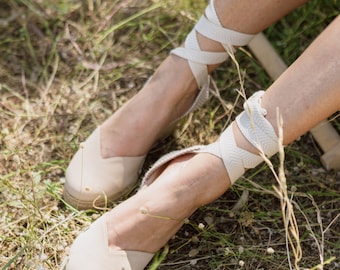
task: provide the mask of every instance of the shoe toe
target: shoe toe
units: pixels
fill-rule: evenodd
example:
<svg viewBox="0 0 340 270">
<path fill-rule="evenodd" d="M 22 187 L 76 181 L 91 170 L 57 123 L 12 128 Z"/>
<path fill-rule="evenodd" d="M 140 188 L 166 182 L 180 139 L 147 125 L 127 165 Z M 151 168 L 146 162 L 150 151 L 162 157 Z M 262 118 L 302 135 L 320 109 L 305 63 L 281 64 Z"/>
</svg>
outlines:
<svg viewBox="0 0 340 270">
<path fill-rule="evenodd" d="M 153 257 L 153 253 L 135 251 L 113 250 L 108 247 L 108 241 L 105 215 L 96 221 L 85 231 L 78 236 L 74 242 L 71 248 L 67 263 L 64 269 L 67 270 L 91 270 L 95 269 L 108 270 L 143 270 Z"/>
<path fill-rule="evenodd" d="M 81 144 L 78 150 L 72 159 L 66 171 L 66 180 L 64 188 L 64 198 L 68 203 L 77 208 L 91 208 L 94 204 L 100 206 L 105 205 L 105 202 L 117 199 L 135 183 L 138 177 L 140 169 L 145 160 L 145 156 L 131 157 L 115 157 L 104 159 L 101 156 L 100 151 L 99 128 L 97 128 L 85 142 Z"/>
</svg>

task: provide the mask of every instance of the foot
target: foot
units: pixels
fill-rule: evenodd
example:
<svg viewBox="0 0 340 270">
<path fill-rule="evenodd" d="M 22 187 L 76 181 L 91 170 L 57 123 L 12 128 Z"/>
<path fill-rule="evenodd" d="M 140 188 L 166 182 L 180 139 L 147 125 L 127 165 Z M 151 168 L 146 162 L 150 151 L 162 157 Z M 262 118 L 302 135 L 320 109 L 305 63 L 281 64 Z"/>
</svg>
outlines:
<svg viewBox="0 0 340 270">
<path fill-rule="evenodd" d="M 224 192 L 230 185 L 227 174 L 222 161 L 218 158 L 210 154 L 201 153 L 199 154 L 190 154 L 179 157 L 169 163 L 164 170 L 155 175 L 154 182 L 112 210 L 107 216 L 108 239 L 110 247 L 115 250 L 135 250 L 153 253 L 159 250 L 179 229 L 183 224 L 184 220 L 190 216 L 197 208 L 214 200 L 224 193 Z"/>
<path fill-rule="evenodd" d="M 218 197 L 230 185 L 223 164 L 219 158 L 209 154 L 188 154 L 177 158 L 161 167 L 148 178 L 148 186 L 141 190 L 135 195 L 98 219 L 85 231 L 77 237 L 72 246 L 69 255 L 63 264 L 67 270 L 89 270 L 98 268 L 103 269 L 112 269 L 112 264 L 118 269 L 143 270 L 155 252 L 159 250 L 177 231 L 181 226 L 186 218 L 194 212 L 196 208 Z"/>
<path fill-rule="evenodd" d="M 170 55 L 162 64 L 155 73 L 150 81 L 145 85 L 141 91 L 137 94 L 102 124 L 101 129 L 101 151 L 103 159 L 116 156 L 138 156 L 145 155 L 169 124 L 177 119 L 187 111 L 191 106 L 198 92 L 196 84 L 186 60 L 180 58 L 176 56 Z M 138 139 L 135 138 L 138 133 Z"/>
</svg>

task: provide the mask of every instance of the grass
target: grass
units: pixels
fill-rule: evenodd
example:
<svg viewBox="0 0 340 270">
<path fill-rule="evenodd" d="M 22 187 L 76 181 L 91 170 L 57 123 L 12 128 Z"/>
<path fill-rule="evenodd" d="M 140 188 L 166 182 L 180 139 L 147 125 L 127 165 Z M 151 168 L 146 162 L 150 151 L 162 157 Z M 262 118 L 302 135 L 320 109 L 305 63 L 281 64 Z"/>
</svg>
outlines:
<svg viewBox="0 0 340 270">
<path fill-rule="evenodd" d="M 170 1 L 164 2 L 147 0 L 95 1 L 60 1 L 11 0 L 0 2 L 0 203 L 1 210 L 0 233 L 0 269 L 58 269 L 63 256 L 76 235 L 100 215 L 101 211 L 78 211 L 65 204 L 61 197 L 64 179 L 64 171 L 79 142 L 85 139 L 93 129 L 138 91 L 171 49 L 179 45 L 205 7 L 205 1 Z M 198 210 L 154 260 L 154 267 L 161 269 L 287 269 L 294 260 L 294 252 L 287 253 L 286 242 L 287 232 L 283 222 L 280 201 L 273 187 L 276 178 L 266 164 L 251 171 L 220 199 Z M 324 170 L 319 160 L 322 153 L 311 136 L 306 134 L 285 149 L 284 170 L 287 181 L 287 194 L 295 211 L 296 228 L 299 232 L 298 242 L 292 238 L 292 245 L 299 245 L 302 251 L 299 269 L 338 269 L 340 249 L 339 220 L 340 200 L 340 176 L 338 172 Z M 212 96 L 210 103 L 182 122 L 175 133 L 152 150 L 147 160 L 148 165 L 168 150 L 191 145 L 212 142 L 232 117 L 241 110 L 241 101 L 234 90 L 240 86 L 235 66 L 230 62 L 220 67 L 213 75 L 218 89 Z M 325 26 L 339 13 L 340 1 L 312 1 L 266 30 L 266 34 L 287 64 L 292 63 Z M 241 68 L 246 93 L 267 88 L 272 81 L 258 63 L 245 52 L 239 51 L 236 56 Z M 331 118 L 331 123 L 340 131 L 338 114 Z M 272 159 L 274 171 L 281 167 L 277 156 Z M 240 197 L 243 203 L 234 208 Z"/>
</svg>

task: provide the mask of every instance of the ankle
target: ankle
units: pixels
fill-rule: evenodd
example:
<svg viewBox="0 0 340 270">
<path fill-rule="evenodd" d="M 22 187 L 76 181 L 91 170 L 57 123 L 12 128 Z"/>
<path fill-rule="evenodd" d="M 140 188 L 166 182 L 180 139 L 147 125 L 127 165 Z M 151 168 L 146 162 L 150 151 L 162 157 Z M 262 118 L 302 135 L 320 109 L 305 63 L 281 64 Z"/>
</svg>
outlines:
<svg viewBox="0 0 340 270">
<path fill-rule="evenodd" d="M 187 60 L 181 58 L 175 55 L 170 54 L 156 71 L 153 76 L 149 84 L 142 91 L 146 91 L 148 96 L 151 91 L 153 95 L 159 95 L 159 99 L 156 101 L 162 103 L 162 110 L 165 112 L 164 117 L 168 116 L 167 121 L 172 122 L 185 113 L 192 105 L 198 92 L 198 87 L 188 64 Z"/>
</svg>

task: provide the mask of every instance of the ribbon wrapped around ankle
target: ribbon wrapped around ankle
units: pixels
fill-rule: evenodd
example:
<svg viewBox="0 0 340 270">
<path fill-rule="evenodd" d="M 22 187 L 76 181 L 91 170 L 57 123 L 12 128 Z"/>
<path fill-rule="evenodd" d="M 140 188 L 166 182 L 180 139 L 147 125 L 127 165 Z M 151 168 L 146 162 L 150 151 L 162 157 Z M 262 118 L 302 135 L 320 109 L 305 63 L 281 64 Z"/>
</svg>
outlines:
<svg viewBox="0 0 340 270">
<path fill-rule="evenodd" d="M 213 0 L 211 0 L 210 3 L 205 10 L 205 14 L 201 16 L 201 17 L 187 37 L 184 44 L 184 47 L 178 47 L 171 51 L 171 53 L 188 60 L 189 65 L 197 84 L 200 89 L 207 83 L 208 73 L 207 65 L 212 65 L 221 63 L 228 59 L 230 53 L 231 53 L 235 50 L 233 46 L 243 46 L 248 44 L 255 35 L 251 34 L 242 33 L 232 30 L 223 27 L 217 15 Z M 224 47 L 225 51 L 221 52 L 214 52 L 202 51 L 198 43 L 197 32 L 210 39 L 220 43 Z"/>
<path fill-rule="evenodd" d="M 236 119 L 237 124 L 240 130 L 250 143 L 262 153 L 269 157 L 275 154 L 278 150 L 278 138 L 274 129 L 270 122 L 265 118 L 267 111 L 261 107 L 261 99 L 265 91 L 259 91 L 254 94 L 243 104 L 244 110 Z"/>
<path fill-rule="evenodd" d="M 264 92 L 265 91 L 258 91 L 244 103 L 244 110 L 236 119 L 237 125 L 244 136 L 259 152 L 258 154 L 251 153 L 237 146 L 234 135 L 233 128 L 233 123 L 222 133 L 218 141 L 215 142 L 200 150 L 199 152 L 207 152 L 216 155 L 222 159 L 232 184 L 241 176 L 243 175 L 246 169 L 254 168 L 259 164 L 264 161 L 261 153 L 269 157 L 276 153 L 278 150 L 278 139 L 274 129 L 268 120 L 265 120 L 266 110 L 261 107 L 261 98 Z"/>
</svg>

